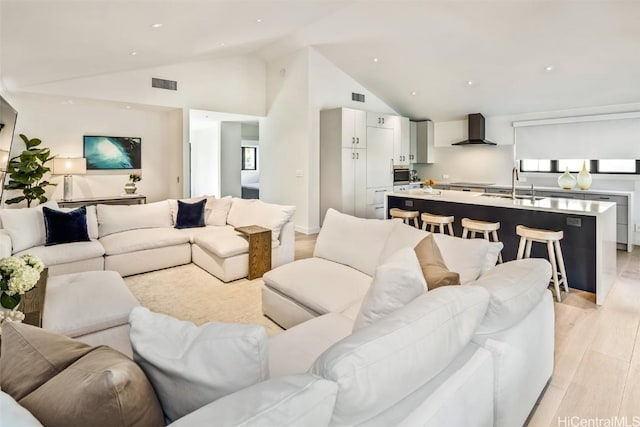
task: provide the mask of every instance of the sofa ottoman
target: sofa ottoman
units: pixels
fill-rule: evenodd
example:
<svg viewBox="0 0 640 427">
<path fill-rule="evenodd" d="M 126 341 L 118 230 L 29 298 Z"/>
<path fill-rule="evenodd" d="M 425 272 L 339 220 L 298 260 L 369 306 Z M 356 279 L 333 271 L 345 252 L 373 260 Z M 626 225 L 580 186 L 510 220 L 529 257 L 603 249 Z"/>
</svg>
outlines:
<svg viewBox="0 0 640 427">
<path fill-rule="evenodd" d="M 91 345 L 107 345 L 131 357 L 132 352 L 129 340 L 129 327 L 128 320 L 131 310 L 139 304 L 118 273 L 114 271 L 91 271 L 50 277 L 48 281 L 43 313 L 43 328 L 84 342 Z"/>
</svg>

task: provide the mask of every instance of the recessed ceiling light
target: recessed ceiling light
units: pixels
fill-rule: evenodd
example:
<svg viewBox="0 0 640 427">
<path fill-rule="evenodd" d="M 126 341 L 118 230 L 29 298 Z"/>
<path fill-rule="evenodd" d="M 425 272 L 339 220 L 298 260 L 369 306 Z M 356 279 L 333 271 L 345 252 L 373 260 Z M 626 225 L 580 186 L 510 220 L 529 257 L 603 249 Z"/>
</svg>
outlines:
<svg viewBox="0 0 640 427">
<path fill-rule="evenodd" d="M 471 86 L 475 83 L 473 81 L 469 80 L 468 82 L 467 80 L 467 85 Z"/>
<path fill-rule="evenodd" d="M 65 100 L 60 103 L 67 105 L 70 104 L 73 104 L 73 100 Z"/>
<path fill-rule="evenodd" d="M 225 42 L 221 42 L 220 41 L 219 46 L 224 47 L 226 45 Z"/>
<path fill-rule="evenodd" d="M 131 109 L 131 106 L 130 105 L 126 105 L 125 108 L 127 109 Z"/>
<path fill-rule="evenodd" d="M 412 91 L 411 94 L 412 96 L 416 96 L 417 94 L 417 92 L 416 91 Z"/>
<path fill-rule="evenodd" d="M 139 53 L 137 51 L 133 51 L 131 52 L 130 53 L 131 56 L 135 56 Z"/>
<path fill-rule="evenodd" d="M 159 23 L 154 23 L 156 24 L 152 24 L 151 27 L 154 28 L 159 28 L 163 26 L 163 24 Z"/>
<path fill-rule="evenodd" d="M 259 18 L 257 19 L 256 20 L 257 23 L 262 23 L 262 19 Z"/>
<path fill-rule="evenodd" d="M 374 63 L 376 63 L 380 60 L 376 57 L 374 57 L 373 60 Z"/>
<path fill-rule="evenodd" d="M 546 66 L 545 69 L 545 71 L 551 71 L 555 68 L 552 66 Z"/>
</svg>

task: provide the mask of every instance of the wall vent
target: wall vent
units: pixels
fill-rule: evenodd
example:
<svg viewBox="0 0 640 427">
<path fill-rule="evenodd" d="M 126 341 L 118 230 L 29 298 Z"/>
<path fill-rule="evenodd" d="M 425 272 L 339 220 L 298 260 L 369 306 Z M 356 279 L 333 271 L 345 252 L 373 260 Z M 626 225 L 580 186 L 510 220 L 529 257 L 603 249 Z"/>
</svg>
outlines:
<svg viewBox="0 0 640 427">
<path fill-rule="evenodd" d="M 356 93 L 352 93 L 352 99 L 353 101 L 362 102 L 364 103 L 365 101 L 365 95 L 363 94 Z"/>
<path fill-rule="evenodd" d="M 177 91 L 177 81 L 168 80 L 156 78 L 152 78 L 152 87 L 157 88 L 158 88 Z"/>
</svg>

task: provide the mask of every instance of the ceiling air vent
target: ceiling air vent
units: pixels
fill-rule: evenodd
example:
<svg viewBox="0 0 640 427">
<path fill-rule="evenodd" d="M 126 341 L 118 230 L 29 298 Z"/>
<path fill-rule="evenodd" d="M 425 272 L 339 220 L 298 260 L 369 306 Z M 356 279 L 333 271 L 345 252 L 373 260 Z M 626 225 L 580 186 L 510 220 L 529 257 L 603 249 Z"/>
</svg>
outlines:
<svg viewBox="0 0 640 427">
<path fill-rule="evenodd" d="M 168 80 L 156 78 L 152 78 L 152 87 L 157 88 L 158 88 L 177 91 L 177 81 Z"/>
<path fill-rule="evenodd" d="M 363 94 L 356 93 L 352 93 L 352 99 L 353 101 L 362 102 L 364 103 L 365 101 L 365 95 Z"/>
</svg>

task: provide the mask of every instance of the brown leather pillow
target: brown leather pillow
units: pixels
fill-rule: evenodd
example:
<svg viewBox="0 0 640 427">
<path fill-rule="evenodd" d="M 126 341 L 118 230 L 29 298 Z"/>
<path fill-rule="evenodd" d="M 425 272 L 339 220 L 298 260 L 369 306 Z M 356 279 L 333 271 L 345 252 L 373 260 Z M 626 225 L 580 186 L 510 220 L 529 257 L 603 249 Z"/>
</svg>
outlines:
<svg viewBox="0 0 640 427">
<path fill-rule="evenodd" d="M 456 285 L 460 285 L 460 277 L 458 273 L 449 271 L 447 268 L 440 251 L 434 239 L 432 234 L 429 234 L 417 244 L 414 249 L 426 281 L 428 290 L 432 290 L 441 286 Z"/>
<path fill-rule="evenodd" d="M 87 426 L 104 427 L 118 426 L 155 427 L 164 425 L 162 410 L 152 387 L 141 369 L 130 359 L 117 351 L 105 346 L 94 347 L 66 337 L 28 325 L 13 323 L 4 323 L 2 330 L 2 348 L 0 359 L 0 387 L 34 415 L 43 425 L 73 427 Z"/>
</svg>

